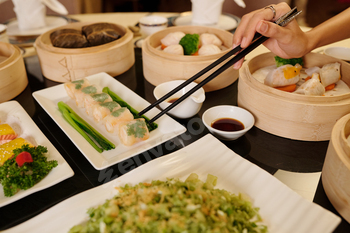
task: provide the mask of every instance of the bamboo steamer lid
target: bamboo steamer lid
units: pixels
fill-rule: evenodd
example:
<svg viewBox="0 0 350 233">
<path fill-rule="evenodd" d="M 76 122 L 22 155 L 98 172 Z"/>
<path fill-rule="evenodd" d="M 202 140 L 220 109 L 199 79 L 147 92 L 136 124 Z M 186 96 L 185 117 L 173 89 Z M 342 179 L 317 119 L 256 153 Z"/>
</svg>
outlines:
<svg viewBox="0 0 350 233">
<path fill-rule="evenodd" d="M 0 55 L 1 59 L 0 64 L 0 103 L 7 101 L 12 99 L 18 95 L 27 87 L 28 81 L 24 63 L 22 55 L 20 50 L 17 46 L 9 44 L 10 43 L 0 42 Z"/>
<path fill-rule="evenodd" d="M 144 78 L 152 84 L 156 86 L 164 82 L 175 80 L 187 80 L 225 54 L 232 48 L 233 34 L 227 31 L 220 29 L 211 27 L 199 26 L 173 26 L 155 33 L 145 39 L 142 45 L 143 68 Z M 192 56 L 169 54 L 157 49 L 161 44 L 160 40 L 170 33 L 178 31 L 191 34 L 213 33 L 223 42 L 223 45 L 228 49 L 217 54 L 212 55 Z M 228 69 L 202 87 L 207 92 L 218 90 L 228 86 L 238 79 L 238 71 L 233 69 Z M 199 83 L 220 67 L 220 65 L 214 69 L 197 79 L 195 82 Z"/>
<path fill-rule="evenodd" d="M 287 138 L 306 141 L 324 141 L 330 139 L 332 128 L 338 119 L 350 112 L 350 93 L 337 96 L 308 96 L 281 91 L 263 84 L 256 80 L 252 75 L 258 69 L 274 64 L 274 53 L 265 53 L 245 62 L 240 70 L 240 78 L 238 84 L 238 106 L 242 107 L 250 111 L 256 119 L 255 126 L 265 131 L 275 135 Z M 310 53 L 303 57 L 304 63 L 304 67 L 322 66 L 330 63 L 337 62 L 341 63 L 341 70 L 342 80 L 350 87 L 350 64 L 343 61 L 326 55 L 314 53 Z"/>
<path fill-rule="evenodd" d="M 350 223 L 350 145 L 347 139 L 350 135 L 350 113 L 337 121 L 333 129 L 324 164 L 322 171 L 322 180 L 323 186 L 327 196 L 332 204 L 339 213 L 343 216 L 346 221 Z"/>
<path fill-rule="evenodd" d="M 91 22 L 81 22 L 65 25 L 46 32 L 37 38 L 35 42 L 35 46 L 39 59 L 43 75 L 49 79 L 58 82 L 64 82 L 73 81 L 94 74 L 101 72 L 105 72 L 112 76 L 120 75 L 132 67 L 135 61 L 134 52 L 134 46 L 132 41 L 133 35 L 129 29 L 117 24 L 112 24 L 122 37 L 109 43 L 97 46 L 73 49 L 65 48 L 59 48 L 52 46 L 50 39 L 50 34 L 54 31 L 66 28 L 76 29 L 80 30 L 84 25 L 94 24 Z"/>
</svg>

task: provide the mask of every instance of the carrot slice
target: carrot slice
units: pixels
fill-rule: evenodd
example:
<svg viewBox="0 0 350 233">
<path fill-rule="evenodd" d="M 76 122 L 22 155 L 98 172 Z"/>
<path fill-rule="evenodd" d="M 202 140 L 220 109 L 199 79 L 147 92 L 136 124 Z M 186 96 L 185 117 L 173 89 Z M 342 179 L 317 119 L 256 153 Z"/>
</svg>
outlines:
<svg viewBox="0 0 350 233">
<path fill-rule="evenodd" d="M 198 56 L 199 55 L 198 52 L 198 51 L 192 54 L 194 56 Z"/>
<path fill-rule="evenodd" d="M 307 76 L 309 77 L 305 78 L 305 82 L 309 80 L 310 78 L 311 80 L 311 76 Z"/>
<path fill-rule="evenodd" d="M 294 92 L 296 88 L 296 84 L 292 84 L 290 85 L 279 87 L 275 87 L 276 89 L 288 92 Z"/>
<path fill-rule="evenodd" d="M 161 44 L 161 49 L 164 50 L 167 46 L 163 44 Z"/>
<path fill-rule="evenodd" d="M 334 83 L 332 84 L 331 84 L 325 87 L 326 92 L 327 91 L 332 90 L 334 89 L 336 84 Z"/>
</svg>

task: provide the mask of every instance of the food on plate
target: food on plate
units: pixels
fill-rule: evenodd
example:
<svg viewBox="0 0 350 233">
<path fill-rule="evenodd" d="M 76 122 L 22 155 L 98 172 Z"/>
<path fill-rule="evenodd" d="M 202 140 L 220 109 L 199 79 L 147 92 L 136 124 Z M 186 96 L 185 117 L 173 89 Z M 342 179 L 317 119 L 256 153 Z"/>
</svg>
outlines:
<svg viewBox="0 0 350 233">
<path fill-rule="evenodd" d="M 57 161 L 55 160 L 48 161 L 45 155 L 48 151 L 46 147 L 40 145 L 35 147 L 28 143 L 24 143 L 21 147 L 17 147 L 12 152 L 13 157 L 7 160 L 0 168 L 0 182 L 2 185 L 5 196 L 10 197 L 16 194 L 20 190 L 26 190 L 32 187 L 43 179 L 52 169 L 58 165 Z"/>
<path fill-rule="evenodd" d="M 112 101 L 111 97 L 107 94 L 102 92 L 101 93 L 97 93 L 88 95 L 85 96 L 84 101 L 84 105 L 86 112 L 88 115 L 92 115 L 93 107 L 94 105 L 98 104 Z"/>
<path fill-rule="evenodd" d="M 121 34 L 116 30 L 113 24 L 107 23 L 97 23 L 83 26 L 81 30 L 68 28 L 64 29 L 61 29 L 54 31 L 50 34 L 50 38 L 51 42 L 54 47 L 67 48 L 82 48 L 101 45 L 114 41 L 120 38 Z"/>
<path fill-rule="evenodd" d="M 207 55 L 216 54 L 221 52 L 226 49 L 223 45 L 223 42 L 214 34 L 208 33 L 204 33 L 200 35 L 198 34 L 187 34 L 180 32 L 173 32 L 166 35 L 165 37 L 161 39 L 161 45 L 159 49 L 167 53 L 179 55 Z"/>
<path fill-rule="evenodd" d="M 214 45 L 218 46 L 219 48 L 222 44 L 222 42 L 215 34 L 209 33 L 204 33 L 202 34 L 201 34 L 199 38 L 200 42 L 200 46 L 213 44 Z"/>
<path fill-rule="evenodd" d="M 198 51 L 198 55 L 209 55 L 216 54 L 221 52 L 221 50 L 217 45 L 211 44 L 208 44 L 201 46 Z"/>
<path fill-rule="evenodd" d="M 173 45 L 179 44 L 180 40 L 185 36 L 185 33 L 178 31 L 180 32 L 173 32 L 168 34 L 163 38 L 161 39 L 162 49 L 163 49 L 168 46 Z"/>
<path fill-rule="evenodd" d="M 325 88 L 320 81 L 319 75 L 318 73 L 314 73 L 311 78 L 304 82 L 295 92 L 295 93 L 307 95 L 312 96 L 323 96 L 326 90 Z"/>
<path fill-rule="evenodd" d="M 149 123 L 150 119 L 147 116 L 143 115 L 140 116 L 138 111 L 131 106 L 115 93 L 108 88 L 109 87 L 104 87 L 103 90 L 103 92 L 107 93 L 112 97 L 113 101 L 114 101 L 121 105 L 119 106 L 126 107 L 127 107 L 133 115 L 135 119 L 142 118 L 144 118 L 148 129 L 149 129 L 150 132 L 154 130 L 158 127 L 157 123 Z"/>
<path fill-rule="evenodd" d="M 85 121 L 71 109 L 68 105 L 61 101 L 58 103 L 58 107 L 66 121 L 85 138 L 89 143 L 91 145 L 100 153 L 102 153 L 104 149 L 105 150 L 110 150 L 115 148 L 115 145 L 107 139 L 90 125 Z M 95 140 L 93 140 L 87 135 L 89 135 Z"/>
<path fill-rule="evenodd" d="M 82 31 L 74 29 L 61 29 L 55 31 L 50 34 L 50 38 L 51 42 L 54 47 L 67 48 L 81 48 L 88 47 L 88 42 L 86 38 L 82 33 Z"/>
<path fill-rule="evenodd" d="M 140 183 L 134 186 L 128 185 L 115 188 L 120 192 L 115 196 L 107 201 L 103 204 L 97 207 L 93 207 L 88 210 L 89 219 L 86 223 L 74 226 L 70 229 L 69 233 L 90 232 L 240 232 L 263 233 L 268 232 L 267 226 L 265 226 L 259 213 L 259 208 L 253 206 L 251 202 L 247 196 L 243 194 L 234 194 L 222 189 L 214 189 L 218 178 L 208 173 L 206 182 L 202 182 L 194 172 L 184 181 L 170 177 L 166 181 L 154 180 L 149 183 Z"/>
<path fill-rule="evenodd" d="M 116 102 L 114 101 L 110 101 L 108 102 L 100 103 L 96 104 L 93 106 L 92 115 L 94 119 L 96 122 L 100 122 L 102 120 L 108 115 L 112 112 L 122 107 Z"/>
<path fill-rule="evenodd" d="M 0 146 L 0 165 L 3 165 L 7 160 L 13 156 L 13 150 L 27 144 L 31 146 L 34 146 L 25 139 L 20 137 L 19 137 L 1 145 Z"/>
<path fill-rule="evenodd" d="M 298 64 L 294 66 L 287 64 L 288 65 L 284 65 L 272 70 L 272 71 L 268 73 L 264 81 L 264 84 L 273 87 L 280 87 L 295 84 L 299 81 L 300 77 L 300 71 L 302 67 Z"/>
<path fill-rule="evenodd" d="M 80 90 L 85 87 L 90 85 L 89 81 L 86 79 L 79 79 L 81 80 L 77 80 L 70 82 L 65 83 L 64 86 L 67 93 L 71 98 L 75 98 L 75 93 L 79 90 Z"/>
<path fill-rule="evenodd" d="M 86 37 L 88 41 L 90 46 L 95 46 L 105 44 L 116 40 L 120 38 L 121 36 L 119 32 L 117 32 L 113 24 L 107 23 L 96 23 L 91 25 L 83 26 L 82 29 L 83 33 Z"/>
<path fill-rule="evenodd" d="M 184 50 L 182 46 L 180 44 L 176 44 L 174 45 L 170 45 L 164 48 L 163 51 L 167 53 L 173 54 L 182 55 L 184 54 Z"/>
<path fill-rule="evenodd" d="M 131 113 L 128 108 L 124 107 L 122 107 L 112 112 L 103 119 L 105 126 L 106 130 L 110 133 L 114 134 L 118 134 L 119 124 L 126 121 L 130 121 L 134 119 L 133 115 Z"/>
<path fill-rule="evenodd" d="M 92 94 L 100 93 L 101 92 L 101 88 L 96 86 L 97 85 L 91 85 L 84 87 L 78 90 L 76 90 L 73 100 L 74 98 L 78 107 L 85 107 L 85 101 L 84 101 L 86 97 Z"/>
<path fill-rule="evenodd" d="M 119 136 L 121 140 L 124 145 L 130 146 L 138 142 L 146 140 L 149 138 L 149 132 L 147 126 L 145 122 L 145 119 L 141 118 L 140 118 L 128 121 L 124 121 L 119 124 L 119 131 L 118 129 Z"/>
<path fill-rule="evenodd" d="M 264 67 L 255 71 L 252 75 L 255 79 L 264 84 L 275 88 L 284 91 L 311 96 L 335 96 L 350 93 L 350 89 L 348 85 L 341 80 L 341 64 L 337 62 L 323 65 L 322 67 L 316 67 L 302 68 L 299 63 L 303 63 L 302 58 L 290 59 L 283 59 L 276 56 L 275 59 L 275 65 Z"/>
<path fill-rule="evenodd" d="M 197 34 L 187 34 L 183 37 L 182 37 L 179 43 L 183 48 L 184 50 L 184 55 L 193 55 L 198 51 L 199 47 L 199 35 Z"/>
<path fill-rule="evenodd" d="M 12 128 L 10 125 L 6 124 L 0 124 L 0 144 L 2 144 L 2 142 L 7 142 L 7 141 L 15 139 L 18 135 L 17 134 Z"/>
<path fill-rule="evenodd" d="M 70 97 L 75 100 L 78 107 L 84 107 L 87 114 L 95 120 L 93 121 L 103 123 L 108 132 L 119 136 L 123 134 L 118 131 L 122 128 L 118 126 L 123 122 L 140 122 L 132 120 L 140 118 L 143 119 L 143 123 L 146 127 L 146 136 L 140 137 L 123 139 L 119 137 L 122 143 L 127 146 L 130 146 L 138 142 L 149 138 L 149 132 L 157 127 L 156 123 L 148 124 L 149 119 L 144 116 L 139 116 L 137 111 L 134 109 L 118 96 L 107 88 L 106 87 L 102 90 L 98 85 L 90 85 L 83 87 L 80 86 L 76 89 L 75 84 L 69 83 L 65 86 L 67 92 L 75 92 Z M 105 150 L 110 150 L 115 148 L 115 145 L 109 141 L 71 109 L 69 106 L 61 101 L 58 104 L 59 109 L 62 113 L 64 118 L 68 121 L 70 125 L 80 133 L 97 151 L 101 153 Z M 77 79 L 76 83 L 80 83 Z"/>
</svg>

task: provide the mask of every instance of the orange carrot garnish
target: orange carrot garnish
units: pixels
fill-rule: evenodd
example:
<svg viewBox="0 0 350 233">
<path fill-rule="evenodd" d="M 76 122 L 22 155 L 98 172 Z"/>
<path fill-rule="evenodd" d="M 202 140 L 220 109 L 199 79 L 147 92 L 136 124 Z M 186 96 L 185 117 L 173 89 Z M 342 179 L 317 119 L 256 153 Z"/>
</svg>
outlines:
<svg viewBox="0 0 350 233">
<path fill-rule="evenodd" d="M 275 87 L 276 89 L 288 92 L 294 92 L 296 88 L 296 84 L 292 84 L 290 85 L 279 87 Z"/>
<path fill-rule="evenodd" d="M 334 89 L 336 84 L 334 83 L 332 84 L 331 84 L 325 87 L 325 90 L 328 91 Z"/>
</svg>

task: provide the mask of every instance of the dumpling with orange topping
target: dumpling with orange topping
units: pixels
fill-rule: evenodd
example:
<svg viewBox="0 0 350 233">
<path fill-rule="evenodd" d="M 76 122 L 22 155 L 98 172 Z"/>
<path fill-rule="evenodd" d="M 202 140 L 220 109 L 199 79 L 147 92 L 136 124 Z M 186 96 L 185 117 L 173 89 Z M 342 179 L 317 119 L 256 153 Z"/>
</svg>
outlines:
<svg viewBox="0 0 350 233">
<path fill-rule="evenodd" d="M 277 68 L 269 72 L 267 76 L 264 81 L 264 84 L 273 87 L 281 87 L 290 85 L 295 84 L 299 81 L 300 77 L 300 71 L 302 67 L 298 64 L 294 65 L 296 66 L 288 65 L 284 65 Z"/>
</svg>

